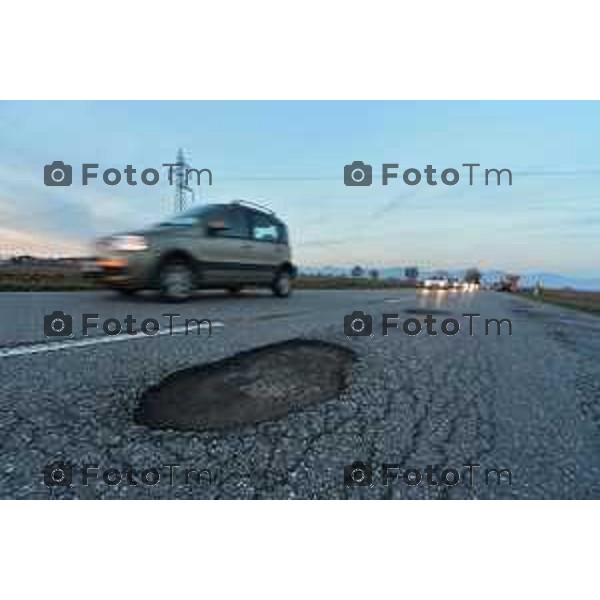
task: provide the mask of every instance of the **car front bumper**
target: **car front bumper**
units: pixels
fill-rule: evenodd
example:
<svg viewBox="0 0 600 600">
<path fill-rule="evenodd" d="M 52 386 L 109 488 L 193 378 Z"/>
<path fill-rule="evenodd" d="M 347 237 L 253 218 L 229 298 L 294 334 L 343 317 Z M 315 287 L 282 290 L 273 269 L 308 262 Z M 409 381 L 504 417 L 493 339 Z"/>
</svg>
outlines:
<svg viewBox="0 0 600 600">
<path fill-rule="evenodd" d="M 97 258 L 95 262 L 97 275 L 96 279 L 102 284 L 114 288 L 138 289 L 155 287 L 148 271 L 148 267 L 149 261 L 138 253 L 122 253 L 122 254 Z"/>
</svg>

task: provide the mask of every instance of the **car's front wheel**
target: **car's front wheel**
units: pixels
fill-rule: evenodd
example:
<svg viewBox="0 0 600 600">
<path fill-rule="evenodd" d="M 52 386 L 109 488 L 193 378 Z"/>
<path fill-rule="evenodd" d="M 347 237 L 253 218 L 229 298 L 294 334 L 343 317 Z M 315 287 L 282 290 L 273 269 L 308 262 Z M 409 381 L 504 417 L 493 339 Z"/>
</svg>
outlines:
<svg viewBox="0 0 600 600">
<path fill-rule="evenodd" d="M 282 270 L 278 272 L 278 273 L 272 285 L 272 290 L 275 295 L 279 297 L 287 297 L 291 294 L 292 290 L 292 278 L 290 272 L 287 270 Z"/>
<path fill-rule="evenodd" d="M 183 261 L 168 261 L 161 267 L 160 274 L 160 288 L 161 296 L 166 300 L 170 302 L 185 302 L 191 297 L 194 287 L 193 283 L 194 279 L 194 275 L 190 265 Z"/>
</svg>

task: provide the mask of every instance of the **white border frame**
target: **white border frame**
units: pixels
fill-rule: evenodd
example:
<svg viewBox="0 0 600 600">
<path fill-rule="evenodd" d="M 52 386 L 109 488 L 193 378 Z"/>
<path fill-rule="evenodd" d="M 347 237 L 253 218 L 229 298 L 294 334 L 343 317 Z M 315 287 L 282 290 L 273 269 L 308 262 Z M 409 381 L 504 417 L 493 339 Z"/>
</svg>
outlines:
<svg viewBox="0 0 600 600">
<path fill-rule="evenodd" d="M 424 4 L 406 2 L 338 0 L 285 3 L 278 0 L 224 0 L 216 4 L 182 0 L 174 5 L 154 0 L 107 1 L 86 6 L 78 0 L 33 0 L 3 4 L 0 28 L 0 50 L 2 58 L 0 97 L 15 99 L 540 99 L 587 99 L 600 97 L 597 70 L 597 18 L 590 2 L 571 0 L 568 5 L 552 0 L 543 3 L 506 0 L 500 4 L 469 0 L 430 0 Z"/>
<path fill-rule="evenodd" d="M 529 3 L 512 0 L 489 4 L 478 1 L 410 3 L 305 0 L 302 4 L 273 1 L 165 4 L 154 0 L 84 4 L 78 0 L 32 1 L 4 3 L 0 25 L 0 97 L 7 99 L 537 99 L 588 99 L 600 97 L 597 73 L 597 19 L 585 1 Z M 105 598 L 107 594 L 163 597 L 190 591 L 215 597 L 364 597 L 420 595 L 439 597 L 586 597 L 594 587 L 598 532 L 597 503 L 519 502 L 486 503 L 282 503 L 143 503 L 2 503 L 4 596 Z"/>
</svg>

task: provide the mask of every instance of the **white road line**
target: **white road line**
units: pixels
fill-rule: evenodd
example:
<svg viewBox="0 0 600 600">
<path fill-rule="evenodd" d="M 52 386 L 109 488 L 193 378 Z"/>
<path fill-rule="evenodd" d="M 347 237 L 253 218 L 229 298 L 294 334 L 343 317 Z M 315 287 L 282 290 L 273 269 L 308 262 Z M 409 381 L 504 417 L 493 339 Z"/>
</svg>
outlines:
<svg viewBox="0 0 600 600">
<path fill-rule="evenodd" d="M 135 335 L 131 335 L 124 333 L 114 336 L 101 336 L 99 335 L 83 339 L 74 339 L 70 338 L 61 341 L 24 345 L 11 348 L 0 348 L 0 358 L 38 354 L 56 351 L 87 347 L 113 342 L 137 340 L 146 338 L 150 339 L 165 335 L 170 335 L 171 331 L 168 328 L 159 330 L 154 336 L 148 336 L 142 333 Z M 189 331 L 189 335 L 194 335 L 197 330 L 198 326 L 191 325 L 188 327 L 184 325 L 172 328 L 173 335 L 180 333 L 185 333 L 187 328 Z M 224 323 L 217 321 L 211 323 L 213 328 L 224 327 Z M 200 323 L 199 329 L 209 329 L 208 324 Z"/>
</svg>

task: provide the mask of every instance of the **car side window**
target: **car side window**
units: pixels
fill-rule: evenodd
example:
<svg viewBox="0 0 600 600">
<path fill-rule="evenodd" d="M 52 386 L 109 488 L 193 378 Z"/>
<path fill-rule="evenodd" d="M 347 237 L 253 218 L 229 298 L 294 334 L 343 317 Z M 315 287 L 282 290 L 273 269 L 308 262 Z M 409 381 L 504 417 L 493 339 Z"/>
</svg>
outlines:
<svg viewBox="0 0 600 600">
<path fill-rule="evenodd" d="M 244 214 L 238 209 L 219 208 L 209 212 L 204 218 L 207 223 L 213 221 L 223 223 L 224 228 L 212 231 L 213 237 L 238 238 L 249 238 L 248 222 Z"/>
<path fill-rule="evenodd" d="M 276 223 L 267 215 L 256 213 L 252 217 L 252 239 L 256 241 L 260 241 L 276 243 L 279 241 L 279 229 Z"/>
</svg>

